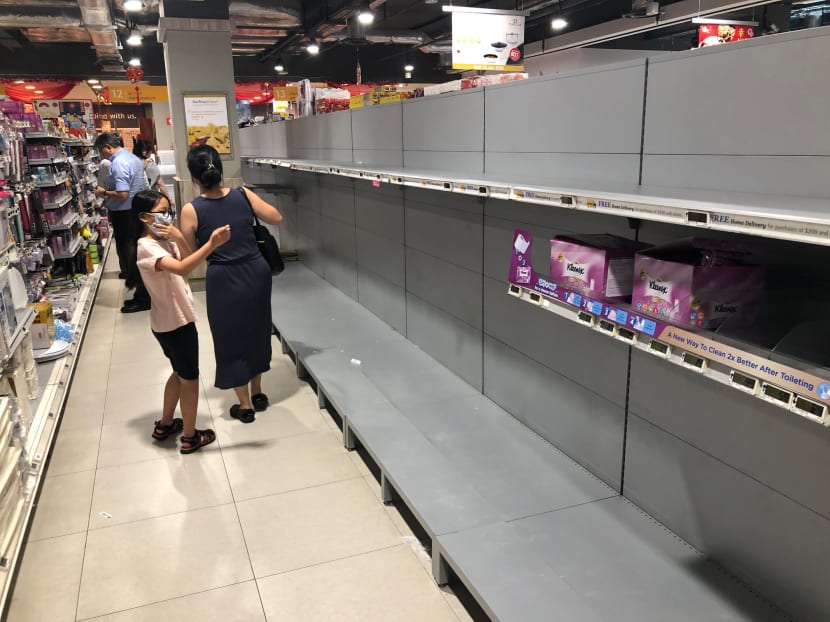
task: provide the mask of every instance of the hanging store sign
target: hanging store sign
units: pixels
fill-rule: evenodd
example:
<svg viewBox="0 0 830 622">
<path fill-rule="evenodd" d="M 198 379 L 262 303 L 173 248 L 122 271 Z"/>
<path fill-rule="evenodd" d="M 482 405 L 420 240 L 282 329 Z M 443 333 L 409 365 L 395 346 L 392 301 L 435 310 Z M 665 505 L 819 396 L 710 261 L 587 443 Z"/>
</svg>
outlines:
<svg viewBox="0 0 830 622">
<path fill-rule="evenodd" d="M 298 87 L 294 86 L 280 86 L 276 87 L 273 87 L 273 99 L 279 101 L 286 101 L 291 102 L 297 100 L 298 92 Z"/>
<path fill-rule="evenodd" d="M 719 22 L 702 23 L 699 28 L 698 47 L 705 47 L 744 40 L 754 38 L 756 22 L 748 22 L 744 23 L 724 20 Z"/>
<path fill-rule="evenodd" d="M 452 27 L 453 49 L 452 61 L 454 69 L 485 71 L 523 71 L 525 18 L 525 12 L 477 9 L 465 7 L 445 7 L 445 11 L 452 11 Z"/>
<path fill-rule="evenodd" d="M 222 155 L 230 155 L 232 151 L 227 95 L 222 93 L 207 93 L 203 94 L 184 94 L 185 121 L 188 147 L 205 144 L 212 146 Z"/>
<path fill-rule="evenodd" d="M 122 86 L 108 86 L 109 100 L 112 103 L 122 103 L 137 104 L 138 101 L 135 87 L 131 85 L 126 85 Z M 139 85 L 139 94 L 141 103 L 168 102 L 168 91 L 166 86 L 161 86 Z"/>
</svg>

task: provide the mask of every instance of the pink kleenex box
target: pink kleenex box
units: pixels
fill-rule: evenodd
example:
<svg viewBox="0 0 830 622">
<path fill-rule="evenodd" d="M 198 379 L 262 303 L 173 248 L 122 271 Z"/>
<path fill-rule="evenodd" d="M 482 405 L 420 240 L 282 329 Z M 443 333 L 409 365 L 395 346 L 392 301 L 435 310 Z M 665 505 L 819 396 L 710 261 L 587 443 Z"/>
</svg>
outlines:
<svg viewBox="0 0 830 622">
<path fill-rule="evenodd" d="M 550 277 L 553 281 L 599 298 L 610 299 L 627 299 L 632 293 L 633 266 L 635 253 L 639 250 L 644 249 L 647 245 L 609 234 L 558 236 L 551 240 L 551 260 Z"/>
<path fill-rule="evenodd" d="M 733 318 L 748 322 L 756 314 L 762 297 L 764 276 L 762 267 L 747 264 L 747 252 L 721 241 L 694 238 L 656 247 L 638 253 L 635 259 L 632 306 L 636 309 L 671 323 L 699 328 L 712 329 Z"/>
</svg>

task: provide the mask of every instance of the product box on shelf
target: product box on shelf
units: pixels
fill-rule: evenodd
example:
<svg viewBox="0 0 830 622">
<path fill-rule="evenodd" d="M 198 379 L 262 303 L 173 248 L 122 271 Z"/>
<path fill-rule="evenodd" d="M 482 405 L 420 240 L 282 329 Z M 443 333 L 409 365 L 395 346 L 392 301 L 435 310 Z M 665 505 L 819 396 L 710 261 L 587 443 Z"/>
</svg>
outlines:
<svg viewBox="0 0 830 622">
<path fill-rule="evenodd" d="M 22 102 L 10 100 L 0 100 L 0 112 L 7 115 L 21 115 L 24 113 L 25 107 L 24 103 Z"/>
<path fill-rule="evenodd" d="M 634 257 L 636 252 L 647 248 L 646 244 L 608 234 L 558 236 L 551 240 L 550 273 L 551 280 L 596 297 L 614 300 L 628 299 L 632 294 Z"/>
<path fill-rule="evenodd" d="M 634 308 L 668 322 L 711 330 L 731 318 L 749 321 L 757 314 L 762 299 L 764 272 L 760 266 L 748 265 L 746 260 L 747 252 L 721 241 L 695 238 L 680 241 L 639 252 L 635 257 L 632 302 Z"/>
<path fill-rule="evenodd" d="M 12 336 L 17 328 L 17 318 L 12 295 L 8 268 L 2 268 L 0 271 L 0 325 L 2 325 L 2 336 L 6 344 L 10 344 Z M 8 346 L 4 349 L 8 350 Z"/>
<path fill-rule="evenodd" d="M 34 329 L 35 325 L 45 326 L 47 335 L 50 339 L 54 339 L 55 333 L 55 327 L 52 301 L 40 301 L 27 305 L 35 310 L 36 315 L 33 321 L 32 334 L 34 339 L 35 332 Z M 35 344 L 34 348 L 39 350 L 40 346 Z"/>
</svg>

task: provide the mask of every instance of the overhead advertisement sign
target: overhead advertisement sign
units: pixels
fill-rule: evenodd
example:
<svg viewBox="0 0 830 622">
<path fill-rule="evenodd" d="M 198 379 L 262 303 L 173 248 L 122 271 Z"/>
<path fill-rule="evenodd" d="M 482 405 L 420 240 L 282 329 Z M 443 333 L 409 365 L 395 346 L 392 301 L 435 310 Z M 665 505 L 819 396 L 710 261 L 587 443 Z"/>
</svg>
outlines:
<svg viewBox="0 0 830 622">
<path fill-rule="evenodd" d="M 705 47 L 750 39 L 755 37 L 755 27 L 757 24 L 750 22 L 743 23 L 737 22 L 723 23 L 716 22 L 712 23 L 702 23 L 699 28 L 698 47 Z"/>
<path fill-rule="evenodd" d="M 453 69 L 485 71 L 523 71 L 525 17 L 524 13 L 478 9 L 465 9 L 453 8 L 452 23 L 453 51 Z"/>
</svg>

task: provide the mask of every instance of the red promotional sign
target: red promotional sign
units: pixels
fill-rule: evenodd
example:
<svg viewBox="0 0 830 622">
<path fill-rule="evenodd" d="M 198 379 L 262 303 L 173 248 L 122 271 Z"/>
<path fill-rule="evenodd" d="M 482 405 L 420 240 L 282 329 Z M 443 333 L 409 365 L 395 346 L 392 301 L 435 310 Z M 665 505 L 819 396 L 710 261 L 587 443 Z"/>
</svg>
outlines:
<svg viewBox="0 0 830 622">
<path fill-rule="evenodd" d="M 753 38 L 755 34 L 754 26 L 749 24 L 725 24 L 711 23 L 709 24 L 702 24 L 699 29 L 699 36 L 698 43 L 699 47 L 705 47 L 749 39 Z"/>
</svg>

